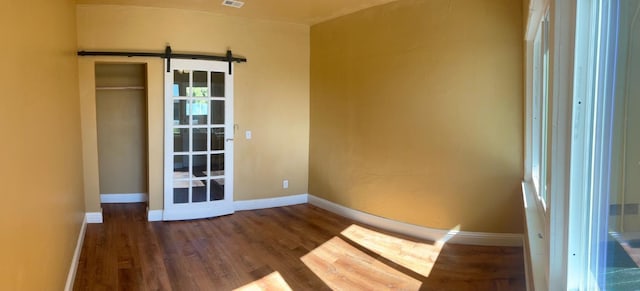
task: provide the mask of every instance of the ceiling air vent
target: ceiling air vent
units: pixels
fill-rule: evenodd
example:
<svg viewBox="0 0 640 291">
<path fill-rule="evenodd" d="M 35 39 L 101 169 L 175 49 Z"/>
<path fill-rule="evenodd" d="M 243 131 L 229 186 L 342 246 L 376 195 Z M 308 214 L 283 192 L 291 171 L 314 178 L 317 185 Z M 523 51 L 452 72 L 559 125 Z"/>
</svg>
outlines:
<svg viewBox="0 0 640 291">
<path fill-rule="evenodd" d="M 236 8 L 241 8 L 244 4 L 244 2 L 236 0 L 224 0 L 222 3 L 222 5 Z"/>
</svg>

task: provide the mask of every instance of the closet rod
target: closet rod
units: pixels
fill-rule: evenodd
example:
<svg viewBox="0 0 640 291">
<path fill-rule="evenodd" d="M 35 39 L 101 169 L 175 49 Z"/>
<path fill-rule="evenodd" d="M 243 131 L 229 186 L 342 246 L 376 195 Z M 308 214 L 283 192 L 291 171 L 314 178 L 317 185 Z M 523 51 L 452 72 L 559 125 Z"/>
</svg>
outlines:
<svg viewBox="0 0 640 291">
<path fill-rule="evenodd" d="M 222 56 L 218 55 L 194 54 L 178 53 L 173 53 L 171 47 L 167 46 L 164 53 L 144 52 L 125 52 L 103 51 L 86 51 L 82 50 L 77 52 L 77 56 L 115 56 L 138 57 L 157 57 L 167 59 L 167 72 L 170 72 L 170 59 L 198 59 L 205 60 L 224 61 L 229 63 L 229 74 L 231 75 L 232 62 L 240 63 L 247 62 L 247 58 L 238 57 L 234 57 L 231 50 L 227 50 L 226 55 Z"/>
</svg>

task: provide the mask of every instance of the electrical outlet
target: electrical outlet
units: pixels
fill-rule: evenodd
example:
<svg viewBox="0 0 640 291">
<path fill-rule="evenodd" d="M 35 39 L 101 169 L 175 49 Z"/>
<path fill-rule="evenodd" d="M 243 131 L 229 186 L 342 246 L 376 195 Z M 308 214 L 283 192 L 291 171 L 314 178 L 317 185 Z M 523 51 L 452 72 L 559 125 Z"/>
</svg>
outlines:
<svg viewBox="0 0 640 291">
<path fill-rule="evenodd" d="M 284 181 L 283 179 L 282 185 L 283 189 L 287 189 L 289 186 L 289 182 L 286 178 Z"/>
<path fill-rule="evenodd" d="M 245 132 L 245 138 L 248 140 L 252 138 L 252 132 L 248 130 Z"/>
</svg>

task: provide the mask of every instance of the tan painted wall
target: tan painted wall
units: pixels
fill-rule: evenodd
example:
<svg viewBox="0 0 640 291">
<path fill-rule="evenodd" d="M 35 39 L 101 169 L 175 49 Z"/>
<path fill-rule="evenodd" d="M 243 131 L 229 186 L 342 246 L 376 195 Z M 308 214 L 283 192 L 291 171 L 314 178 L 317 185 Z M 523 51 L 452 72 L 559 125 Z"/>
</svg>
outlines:
<svg viewBox="0 0 640 291">
<path fill-rule="evenodd" d="M 418 0 L 403 0 L 311 26 L 311 117 L 309 193 L 352 208 L 388 218 L 424 226 L 448 229 L 457 226 L 466 231 L 499 232 L 521 232 L 523 228 L 520 183 L 523 176 L 523 53 L 522 1 L 508 0 L 422 1 Z"/>
<path fill-rule="evenodd" d="M 147 193 L 147 140 L 146 89 L 146 66 L 139 64 L 96 64 L 96 108 L 98 147 L 100 194 L 137 193 Z M 106 88 L 121 88 L 115 90 L 106 90 Z M 135 87 L 135 89 L 122 89 L 122 88 Z"/>
<path fill-rule="evenodd" d="M 173 9 L 115 6 L 77 5 L 78 48 L 88 50 L 141 50 L 162 51 L 168 42 L 175 52 L 223 53 L 229 48 L 237 54 L 248 58 L 249 62 L 234 66 L 235 97 L 235 122 L 237 126 L 235 137 L 235 177 L 234 190 L 235 200 L 256 199 L 306 193 L 308 176 L 309 110 L 309 26 L 229 17 L 202 12 Z M 149 119 L 149 145 L 162 145 L 163 106 L 154 103 L 162 100 L 162 59 L 151 59 L 147 62 L 148 68 L 149 102 L 155 104 L 148 109 Z M 91 65 L 96 59 L 118 61 L 113 58 L 88 57 L 80 60 L 80 83 L 82 100 L 87 103 L 82 110 L 85 148 L 94 149 L 95 127 L 95 114 L 90 107 L 91 100 L 96 98 L 90 89 L 93 84 L 91 78 L 82 76 L 92 72 Z M 156 148 L 149 158 L 149 175 L 150 209 L 162 209 L 162 149 Z M 85 179 L 87 183 L 87 208 L 97 212 L 100 206 L 97 197 L 97 158 L 94 150 L 85 153 Z M 252 130 L 253 139 L 245 141 L 244 130 Z M 289 178 L 289 189 L 281 189 L 282 181 Z"/>
<path fill-rule="evenodd" d="M 4 68 L 0 72 L 1 103 L 0 108 L 0 131 L 2 135 L 0 146 L 0 227 L 3 233 L 0 242 L 0 290 L 63 290 L 84 215 L 82 184 L 82 164 L 77 79 L 75 17 L 75 2 L 70 0 L 4 0 L 0 6 L 0 37 L 3 41 L 0 62 Z"/>
</svg>

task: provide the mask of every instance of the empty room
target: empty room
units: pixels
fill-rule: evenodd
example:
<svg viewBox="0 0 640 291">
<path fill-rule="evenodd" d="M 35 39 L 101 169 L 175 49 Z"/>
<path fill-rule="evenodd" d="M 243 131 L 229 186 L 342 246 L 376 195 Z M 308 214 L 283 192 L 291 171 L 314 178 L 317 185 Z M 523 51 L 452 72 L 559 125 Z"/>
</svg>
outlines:
<svg viewBox="0 0 640 291">
<path fill-rule="evenodd" d="M 5 0 L 0 6 L 4 47 L 1 62 L 10 66 L 2 72 L 2 131 L 0 175 L 3 188 L 0 290 L 633 290 L 640 287 L 640 237 L 636 177 L 638 141 L 633 126 L 639 87 L 633 81 L 638 73 L 638 3 L 630 0 L 559 1 L 549 0 L 224 0 L 37 0 L 27 1 Z"/>
</svg>

